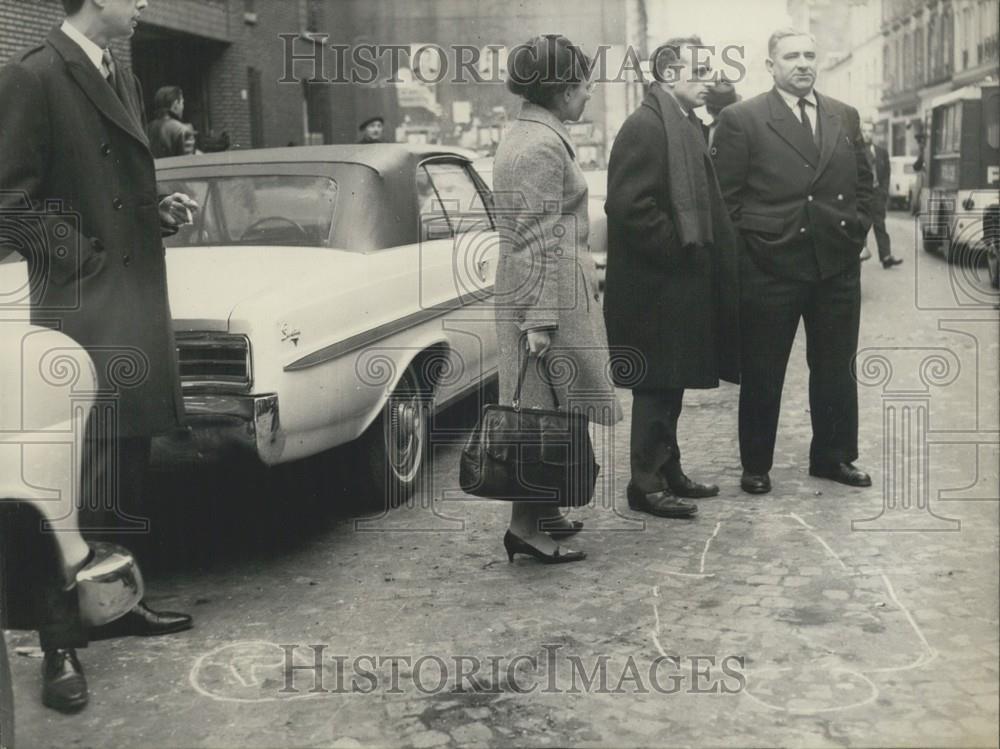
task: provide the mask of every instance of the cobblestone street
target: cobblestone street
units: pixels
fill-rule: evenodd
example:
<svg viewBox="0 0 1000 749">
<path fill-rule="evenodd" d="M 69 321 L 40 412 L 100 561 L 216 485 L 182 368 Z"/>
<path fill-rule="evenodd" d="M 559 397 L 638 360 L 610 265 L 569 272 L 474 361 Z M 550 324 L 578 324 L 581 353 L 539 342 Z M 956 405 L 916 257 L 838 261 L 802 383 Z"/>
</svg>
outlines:
<svg viewBox="0 0 1000 749">
<path fill-rule="evenodd" d="M 742 494 L 736 430 L 737 387 L 688 393 L 679 427 L 687 474 L 722 485 L 720 497 L 701 501 L 695 521 L 661 520 L 629 511 L 623 494 L 628 477 L 628 422 L 596 440 L 603 472 L 594 504 L 572 515 L 587 527 L 569 546 L 588 551 L 586 562 L 550 568 L 521 556 L 509 565 L 501 542 L 509 507 L 458 492 L 458 438 L 435 449 L 435 472 L 413 504 L 376 517 L 346 510 L 334 468 L 311 465 L 262 477 L 233 466 L 224 472 L 161 477 L 154 527 L 157 556 L 147 576 L 150 606 L 194 613 L 196 628 L 172 637 L 99 641 L 80 653 L 91 689 L 91 705 L 78 716 L 63 716 L 40 706 L 37 642 L 31 633 L 8 633 L 16 693 L 19 747 L 520 746 L 998 746 L 998 330 L 995 298 L 936 256 L 916 250 L 909 216 L 895 212 L 888 223 L 902 266 L 885 272 L 875 258 L 862 266 L 861 467 L 873 474 L 873 488 L 854 489 L 808 476 L 809 421 L 804 337 L 800 334 L 789 366 L 771 495 Z"/>
</svg>

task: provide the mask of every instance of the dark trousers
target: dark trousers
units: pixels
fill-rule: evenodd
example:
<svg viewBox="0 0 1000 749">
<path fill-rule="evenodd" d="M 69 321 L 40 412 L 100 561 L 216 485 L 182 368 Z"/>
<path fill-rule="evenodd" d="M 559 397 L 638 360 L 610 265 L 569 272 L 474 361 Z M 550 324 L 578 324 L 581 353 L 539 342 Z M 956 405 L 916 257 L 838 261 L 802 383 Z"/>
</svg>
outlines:
<svg viewBox="0 0 1000 749">
<path fill-rule="evenodd" d="M 880 261 L 884 262 L 891 254 L 891 240 L 886 228 L 887 196 L 877 193 L 873 196 L 871 209 L 872 213 L 872 230 L 874 233 L 877 245 Z"/>
<path fill-rule="evenodd" d="M 800 318 L 805 322 L 809 373 L 809 397 L 813 435 L 809 462 L 820 465 L 857 460 L 858 399 L 853 367 L 858 341 L 860 317 L 860 262 L 834 277 L 812 282 L 783 279 L 761 271 L 748 257 L 743 257 L 741 295 L 741 346 L 742 366 L 739 408 L 739 435 L 742 466 L 746 471 L 759 474 L 768 472 L 772 466 L 785 372 Z"/>
<path fill-rule="evenodd" d="M 663 389 L 659 390 L 634 390 L 631 421 L 630 460 L 632 482 L 645 494 L 660 491 L 667 487 L 665 473 L 671 464 L 680 464 L 680 451 L 677 440 L 677 425 L 682 406 L 684 389 Z"/>
<path fill-rule="evenodd" d="M 87 540 L 116 542 L 132 549 L 148 535 L 148 520 L 140 517 L 143 484 L 149 460 L 150 442 L 149 437 L 121 438 L 116 436 L 113 421 L 97 410 L 88 419 L 83 448 L 78 514 L 80 531 Z M 86 647 L 88 641 L 87 632 L 80 619 L 76 590 L 64 591 L 55 558 L 53 541 L 39 525 L 38 516 L 33 512 L 21 511 L 17 523 L 6 523 L 6 536 L 11 545 L 4 544 L 7 572 L 4 587 L 17 588 L 17 594 L 9 596 L 30 610 L 28 616 L 39 633 L 40 645 L 43 650 Z M 15 581 L 11 576 L 14 565 L 24 572 Z"/>
</svg>

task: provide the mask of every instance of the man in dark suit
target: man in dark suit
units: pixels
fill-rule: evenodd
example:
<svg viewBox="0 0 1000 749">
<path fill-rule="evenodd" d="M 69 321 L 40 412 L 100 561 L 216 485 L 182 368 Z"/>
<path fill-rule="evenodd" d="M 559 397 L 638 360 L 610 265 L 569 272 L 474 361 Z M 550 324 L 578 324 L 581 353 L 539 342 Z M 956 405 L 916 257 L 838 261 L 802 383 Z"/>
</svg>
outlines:
<svg viewBox="0 0 1000 749">
<path fill-rule="evenodd" d="M 694 482 L 683 473 L 676 431 L 685 388 L 717 388 L 720 376 L 735 381 L 738 375 L 736 340 L 737 292 L 736 240 L 709 156 L 703 126 L 692 110 L 702 105 L 711 85 L 708 67 L 696 63 L 692 51 L 702 44 L 697 37 L 669 40 L 654 55 L 658 81 L 651 84 L 642 105 L 625 121 L 614 142 L 608 169 L 608 258 L 604 311 L 616 385 L 632 389 L 631 474 L 627 495 L 630 508 L 663 517 L 692 517 L 698 507 L 679 498 L 714 497 L 719 487 Z"/>
<path fill-rule="evenodd" d="M 723 109 L 714 141 L 714 157 L 722 191 L 741 238 L 741 381 L 739 429 L 743 490 L 752 493 L 768 493 L 785 371 L 800 318 L 804 320 L 810 376 L 809 390 L 813 436 L 810 452 L 810 474 L 854 486 L 871 486 L 870 477 L 852 464 L 857 458 L 858 402 L 852 362 L 858 346 L 860 311 L 860 250 L 871 222 L 872 177 L 856 110 L 815 91 L 816 46 L 811 34 L 783 28 L 769 38 L 767 66 L 775 81 L 773 90 Z"/>
<path fill-rule="evenodd" d="M 902 263 L 902 259 L 894 257 L 891 253 L 891 239 L 885 225 L 891 175 L 891 170 L 888 150 L 873 142 L 874 126 L 870 119 L 861 123 L 861 129 L 868 161 L 873 173 L 873 192 L 871 212 L 872 220 L 872 230 L 875 235 L 880 261 L 886 270 Z"/>
<path fill-rule="evenodd" d="M 144 130 L 141 88 L 131 72 L 119 66 L 108 48 L 113 39 L 129 39 L 148 0 L 62 0 L 68 18 L 39 45 L 15 56 L 0 72 L 0 186 L 0 255 L 18 252 L 29 265 L 32 322 L 57 328 L 80 343 L 94 360 L 104 408 L 90 413 L 84 447 L 81 528 L 87 533 L 141 529 L 141 485 L 148 459 L 151 434 L 177 427 L 183 411 L 166 284 L 165 256 L 161 236 L 187 220 L 198 205 L 182 194 L 158 197 L 154 164 Z M 86 632 L 80 621 L 74 591 L 53 590 L 54 579 L 35 570 L 39 577 L 32 582 L 43 660 L 43 703 L 69 713 L 87 704 L 87 685 L 75 651 L 92 639 L 128 634 L 159 635 L 191 627 L 189 615 L 153 612 L 142 604 L 107 628 Z M 30 236 L 19 230 L 27 224 L 38 230 Z"/>
</svg>

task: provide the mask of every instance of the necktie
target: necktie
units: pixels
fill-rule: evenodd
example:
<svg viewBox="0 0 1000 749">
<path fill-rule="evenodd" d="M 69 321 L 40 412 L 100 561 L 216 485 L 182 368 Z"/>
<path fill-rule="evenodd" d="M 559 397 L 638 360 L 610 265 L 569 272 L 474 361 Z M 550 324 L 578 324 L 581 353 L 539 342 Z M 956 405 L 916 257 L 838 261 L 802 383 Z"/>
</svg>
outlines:
<svg viewBox="0 0 1000 749">
<path fill-rule="evenodd" d="M 804 129 L 815 146 L 816 140 L 811 121 L 807 111 L 808 101 L 804 98 L 800 98 L 798 102 L 801 118 L 801 123 Z"/>
<path fill-rule="evenodd" d="M 112 56 L 110 50 L 104 49 L 102 56 L 102 61 L 104 69 L 104 74 L 105 78 L 112 87 L 117 93 L 116 67 Z"/>
</svg>

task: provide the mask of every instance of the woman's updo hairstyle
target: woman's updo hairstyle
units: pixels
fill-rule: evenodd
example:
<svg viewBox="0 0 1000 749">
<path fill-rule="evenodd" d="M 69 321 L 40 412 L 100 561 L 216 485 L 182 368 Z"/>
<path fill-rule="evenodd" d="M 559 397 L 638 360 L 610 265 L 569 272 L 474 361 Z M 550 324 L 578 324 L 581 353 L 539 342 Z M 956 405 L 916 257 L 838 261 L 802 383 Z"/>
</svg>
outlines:
<svg viewBox="0 0 1000 749">
<path fill-rule="evenodd" d="M 545 34 L 534 38 L 514 48 L 509 54 L 507 64 L 507 87 L 513 93 L 532 103 L 549 109 L 556 98 L 568 89 L 589 79 L 592 66 L 592 60 L 563 35 Z"/>
</svg>

